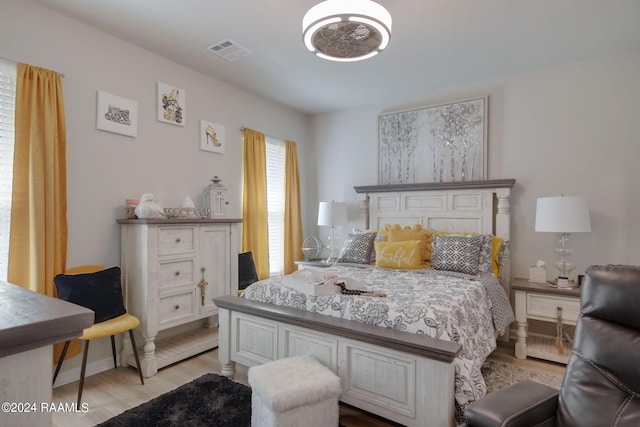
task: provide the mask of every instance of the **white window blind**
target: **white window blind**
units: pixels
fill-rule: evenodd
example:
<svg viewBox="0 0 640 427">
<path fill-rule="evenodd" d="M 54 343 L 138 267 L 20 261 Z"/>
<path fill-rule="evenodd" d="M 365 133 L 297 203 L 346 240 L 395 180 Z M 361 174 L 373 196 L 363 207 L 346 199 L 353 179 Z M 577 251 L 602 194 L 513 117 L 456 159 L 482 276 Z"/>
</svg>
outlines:
<svg viewBox="0 0 640 427">
<path fill-rule="evenodd" d="M 285 196 L 285 146 L 284 141 L 266 136 L 266 156 L 267 190 L 268 228 L 269 236 L 269 263 L 270 275 L 275 275 L 282 274 L 284 270 L 284 218 Z"/>
<path fill-rule="evenodd" d="M 8 250 L 9 240 L 11 206 L 14 140 L 15 136 L 15 108 L 17 63 L 0 58 L 0 280 L 6 281 L 7 275 Z"/>
</svg>

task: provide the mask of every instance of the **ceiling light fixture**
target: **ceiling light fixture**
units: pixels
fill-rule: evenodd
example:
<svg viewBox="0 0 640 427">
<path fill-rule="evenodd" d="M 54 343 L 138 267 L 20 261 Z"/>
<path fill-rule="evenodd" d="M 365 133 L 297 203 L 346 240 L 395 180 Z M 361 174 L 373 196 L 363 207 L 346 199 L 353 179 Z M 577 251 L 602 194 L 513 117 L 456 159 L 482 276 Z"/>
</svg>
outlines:
<svg viewBox="0 0 640 427">
<path fill-rule="evenodd" d="M 326 0 L 310 8 L 303 18 L 303 40 L 307 49 L 319 57 L 328 60 L 345 62 L 363 60 L 374 56 L 386 48 L 390 40 L 392 21 L 391 15 L 382 5 L 370 0 Z"/>
</svg>

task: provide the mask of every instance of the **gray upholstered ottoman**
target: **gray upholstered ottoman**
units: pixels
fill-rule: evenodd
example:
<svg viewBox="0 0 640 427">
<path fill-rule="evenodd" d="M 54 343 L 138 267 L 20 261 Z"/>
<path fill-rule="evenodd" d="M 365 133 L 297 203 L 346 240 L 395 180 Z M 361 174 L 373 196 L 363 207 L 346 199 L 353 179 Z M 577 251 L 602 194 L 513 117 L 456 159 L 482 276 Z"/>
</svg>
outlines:
<svg viewBox="0 0 640 427">
<path fill-rule="evenodd" d="M 338 402 L 341 391 L 340 379 L 334 373 L 312 357 L 305 356 L 282 359 L 258 366 L 251 367 L 248 372 L 248 380 L 252 390 L 252 427 L 259 427 L 316 427 L 337 426 L 339 421 L 339 411 Z"/>
</svg>

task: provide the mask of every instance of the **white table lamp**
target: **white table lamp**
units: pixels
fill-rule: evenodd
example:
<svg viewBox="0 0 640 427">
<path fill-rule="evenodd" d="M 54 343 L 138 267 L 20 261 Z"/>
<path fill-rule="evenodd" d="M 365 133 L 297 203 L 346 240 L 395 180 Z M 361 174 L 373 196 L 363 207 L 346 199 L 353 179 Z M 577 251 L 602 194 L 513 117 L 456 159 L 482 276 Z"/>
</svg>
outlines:
<svg viewBox="0 0 640 427">
<path fill-rule="evenodd" d="M 330 226 L 329 259 L 328 257 L 327 262 L 332 263 L 336 261 L 337 257 L 335 252 L 336 248 L 335 239 L 335 226 L 343 226 L 347 224 L 347 210 L 346 203 L 333 201 L 331 202 L 320 202 L 318 214 L 318 226 Z"/>
<path fill-rule="evenodd" d="M 567 243 L 568 237 L 571 233 L 584 232 L 590 232 L 591 228 L 589 212 L 588 199 L 582 196 L 560 196 L 558 197 L 543 197 L 537 199 L 535 230 L 537 232 L 553 232 L 558 234 L 559 240 L 559 247 L 555 250 L 559 258 L 554 262 L 554 266 L 558 269 L 560 278 L 568 278 L 570 273 L 575 268 L 575 264 L 567 258 L 574 252 L 567 248 Z"/>
</svg>

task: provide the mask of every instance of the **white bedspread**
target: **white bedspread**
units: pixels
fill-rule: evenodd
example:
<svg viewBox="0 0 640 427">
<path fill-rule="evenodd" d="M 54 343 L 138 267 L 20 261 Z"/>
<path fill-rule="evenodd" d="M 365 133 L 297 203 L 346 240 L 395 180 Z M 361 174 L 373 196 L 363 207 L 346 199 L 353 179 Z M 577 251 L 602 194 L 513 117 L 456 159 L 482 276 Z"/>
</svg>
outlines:
<svg viewBox="0 0 640 427">
<path fill-rule="evenodd" d="M 496 347 L 494 331 L 502 333 L 515 318 L 505 292 L 493 275 L 484 272 L 480 277 L 432 270 L 391 270 L 372 267 L 358 267 L 346 265 L 338 265 L 321 269 L 326 273 L 354 279 L 365 283 L 368 290 L 387 293 L 387 298 L 340 295 L 336 294 L 315 296 L 303 293 L 283 285 L 281 276 L 254 283 L 245 290 L 244 298 L 324 314 L 365 323 L 429 336 L 462 344 L 463 349 L 455 361 L 455 397 L 461 407 L 484 396 L 486 389 L 480 369 L 485 359 Z"/>
</svg>

